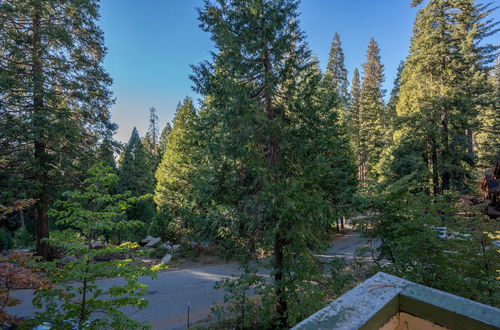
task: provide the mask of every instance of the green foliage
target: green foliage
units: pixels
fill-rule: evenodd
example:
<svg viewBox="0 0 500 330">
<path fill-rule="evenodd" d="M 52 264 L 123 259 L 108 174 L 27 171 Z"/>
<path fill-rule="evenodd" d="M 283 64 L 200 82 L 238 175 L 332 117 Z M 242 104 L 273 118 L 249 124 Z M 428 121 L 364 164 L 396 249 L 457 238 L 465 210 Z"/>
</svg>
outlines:
<svg viewBox="0 0 500 330">
<path fill-rule="evenodd" d="M 118 172 L 120 180 L 120 187 L 117 189 L 122 192 L 131 192 L 133 197 L 141 197 L 127 212 L 129 217 L 143 221 L 145 223 L 151 223 L 155 216 L 155 208 L 152 196 L 155 182 L 154 173 L 157 164 L 156 157 L 153 153 L 153 146 L 148 144 L 150 141 L 148 137 L 141 139 L 135 126 L 129 140 L 120 156 Z M 135 235 L 129 236 L 129 238 L 138 239 L 137 235 L 145 234 L 145 230 L 136 231 Z"/>
<path fill-rule="evenodd" d="M 318 64 L 313 61 L 298 24 L 296 1 L 234 1 L 209 2 L 199 11 L 202 29 L 209 32 L 217 50 L 210 62 L 205 62 L 194 68 L 193 78 L 197 89 L 205 98 L 199 114 L 199 146 L 196 150 L 199 167 L 193 174 L 197 222 L 205 224 L 215 241 L 225 245 L 245 263 L 254 258 L 257 248 L 273 255 L 271 266 L 274 280 L 269 298 L 271 308 L 266 316 L 269 326 L 284 327 L 294 324 L 302 316 L 304 292 L 310 293 L 307 299 L 320 301 L 319 292 L 310 288 L 312 282 L 320 283 L 324 280 L 322 269 L 313 252 L 325 246 L 331 224 L 338 215 L 344 213 L 343 206 L 349 203 L 356 181 L 348 143 L 343 128 L 339 127 L 337 114 L 332 109 L 338 100 L 336 95 L 326 92 L 321 85 L 322 79 Z"/>
<path fill-rule="evenodd" d="M 323 78 L 323 83 L 328 91 L 336 95 L 341 109 L 340 113 L 344 118 L 348 111 L 348 107 L 350 99 L 348 89 L 347 71 L 345 67 L 344 58 L 344 54 L 339 34 L 336 32 L 334 35 L 329 55 L 329 59 L 327 64 L 326 71 Z"/>
<path fill-rule="evenodd" d="M 0 227 L 0 251 L 10 249 L 13 245 L 13 238 L 11 233 L 4 228 Z"/>
<path fill-rule="evenodd" d="M 478 106 L 478 116 L 477 118 L 478 126 L 474 134 L 474 140 L 475 144 L 474 148 L 477 159 L 477 165 L 481 168 L 487 168 L 495 164 L 495 161 L 500 159 L 500 117 L 498 111 L 500 104 L 500 58 L 498 56 L 494 69 L 490 72 L 487 83 L 484 84 L 486 94 L 483 98 L 484 103 Z"/>
<path fill-rule="evenodd" d="M 225 289 L 224 303 L 213 306 L 212 311 L 216 317 L 218 327 L 244 329 L 274 329 L 280 326 L 271 312 L 275 310 L 275 288 L 271 283 L 258 273 L 256 268 L 247 266 L 244 273 L 231 279 L 225 279 L 217 282 L 215 289 Z M 354 280 L 351 274 L 346 271 L 346 262 L 342 259 L 335 259 L 323 265 L 324 276 L 321 281 L 305 280 L 298 287 L 294 294 L 298 296 L 294 300 L 298 305 L 290 307 L 294 314 L 290 316 L 292 325 L 302 320 L 323 307 L 328 303 L 335 299 L 353 286 Z"/>
<path fill-rule="evenodd" d="M 159 155 L 159 160 L 160 162 L 163 158 L 164 153 L 165 153 L 169 135 L 172 130 L 172 127 L 170 123 L 167 123 L 163 130 L 162 131 L 159 140 L 158 151 Z"/>
<path fill-rule="evenodd" d="M 89 177 L 84 182 L 84 189 L 80 191 L 71 191 L 64 193 L 65 199 L 55 203 L 57 209 L 52 209 L 50 213 L 59 227 L 66 228 L 57 235 L 52 235 L 48 240 L 51 246 L 64 252 L 65 256 L 75 256 L 74 260 L 57 260 L 43 262 L 40 266 L 53 284 L 53 287 L 36 290 L 33 305 L 38 308 L 44 307 L 45 311 L 37 313 L 34 322 L 39 324 L 47 322 L 53 327 L 68 329 L 75 325 L 79 328 L 121 328 L 142 328 L 147 326 L 131 320 L 120 308 L 124 306 L 135 306 L 143 309 L 148 303 L 142 296 L 146 293 L 146 286 L 138 281 L 139 276 L 148 275 L 153 277 L 158 267 L 146 267 L 131 261 L 130 256 L 138 245 L 133 243 L 107 244 L 102 248 L 93 248 L 93 242 L 110 235 L 131 230 L 143 225 L 141 222 L 127 219 L 126 212 L 135 200 L 128 194 L 111 194 L 114 185 L 118 184 L 118 175 L 111 173 L 111 168 L 99 164 L 89 169 Z M 115 284 L 108 288 L 98 285 L 97 279 L 119 277 L 125 280 L 125 284 Z M 124 256 L 117 261 L 116 256 Z M 99 312 L 99 317 L 92 317 Z"/>
<path fill-rule="evenodd" d="M 19 249 L 20 248 L 26 249 L 27 248 L 33 248 L 34 246 L 34 238 L 32 234 L 28 231 L 26 227 L 20 227 L 14 232 L 13 237 L 13 243 L 14 247 Z"/>
<path fill-rule="evenodd" d="M 149 160 L 149 156 L 148 152 L 143 144 L 136 128 L 134 127 L 129 140 L 124 149 L 119 162 L 119 174 L 122 191 L 128 191 L 132 192 L 133 196 L 139 196 L 153 192 L 154 182 L 154 178 L 153 174 L 154 168 Z"/>
<path fill-rule="evenodd" d="M 471 1 L 453 1 L 431 0 L 417 13 L 409 55 L 405 63 L 401 78 L 400 94 L 396 109 L 401 125 L 397 134 L 402 142 L 413 140 L 420 157 L 419 166 L 432 172 L 432 190 L 434 194 L 451 189 L 466 190 L 474 160 L 472 137 L 477 125 L 476 119 L 478 107 L 487 100 L 488 84 L 486 80 L 488 67 L 495 55 L 496 46 L 479 44 L 484 37 L 495 32 L 495 23 L 487 18 L 493 11 L 489 5 L 478 5 Z M 490 134 L 488 139 L 495 138 Z"/>
<path fill-rule="evenodd" d="M 97 149 L 96 162 L 97 163 L 101 162 L 110 167 L 115 171 L 117 167 L 114 155 L 117 148 L 117 142 L 111 140 L 107 138 L 106 137 L 99 145 Z"/>
<path fill-rule="evenodd" d="M 361 165 L 361 150 L 360 146 L 361 140 L 360 134 L 361 120 L 361 84 L 359 72 L 357 68 L 353 71 L 353 78 L 352 78 L 350 95 L 351 99 L 351 103 L 348 116 L 348 122 L 349 136 L 352 149 L 355 155 L 355 161 L 358 167 L 358 179 L 361 179 L 361 171 L 363 168 Z"/>
<path fill-rule="evenodd" d="M 158 208 L 158 213 L 156 217 L 154 226 L 155 234 L 160 234 L 162 238 L 178 241 L 180 237 L 186 236 L 188 228 L 192 228 L 189 214 L 192 201 L 191 195 L 192 191 L 191 175 L 196 168 L 193 152 L 195 145 L 194 137 L 194 132 L 197 116 L 192 100 L 190 98 L 186 98 L 183 103 L 178 105 L 174 119 L 172 131 L 168 134 L 168 138 L 163 157 L 156 173 L 156 186 L 154 199 Z"/>
<path fill-rule="evenodd" d="M 109 108 L 113 102 L 110 89 L 111 79 L 101 66 L 105 53 L 103 33 L 96 23 L 99 18 L 99 1 L 91 0 L 48 1 L 40 0 L 27 1 L 7 0 L 1 2 L 0 17 L 0 82 L 2 94 L 0 109 L 0 138 L 2 153 L 0 172 L 0 186 L 8 187 L 6 194 L 19 198 L 37 198 L 37 252 L 44 257 L 48 256 L 48 246 L 40 241 L 48 236 L 48 214 L 49 202 L 62 191 L 82 177 L 94 158 L 96 144 L 102 137 L 111 135 L 117 126 L 110 120 Z"/>
<path fill-rule="evenodd" d="M 432 287 L 495 306 L 500 303 L 500 296 L 495 293 L 497 285 L 496 270 L 499 266 L 497 254 L 488 235 L 496 227 L 482 214 L 481 210 L 472 208 L 452 194 L 441 195 L 436 197 L 428 194 L 428 188 L 419 184 L 421 178 L 411 173 L 395 183 L 388 186 L 382 191 L 377 191 L 370 200 L 370 205 L 376 214 L 367 222 L 363 223 L 364 233 L 370 237 L 378 237 L 381 241 L 377 263 L 382 270 L 421 284 Z M 439 237 L 438 227 L 446 227 L 447 237 Z"/>
<path fill-rule="evenodd" d="M 367 179 L 377 179 L 379 174 L 374 168 L 380 159 L 387 140 L 386 133 L 383 122 L 384 118 L 384 102 L 383 98 L 385 92 L 382 88 L 382 84 L 385 80 L 383 71 L 384 67 L 381 62 L 380 53 L 377 41 L 371 37 L 366 54 L 366 61 L 363 65 L 363 74 L 359 105 L 359 127 L 357 127 L 359 138 L 358 152 L 359 156 L 360 178 L 361 182 Z"/>
<path fill-rule="evenodd" d="M 396 77 L 393 84 L 393 87 L 390 94 L 390 98 L 385 111 L 384 121 L 385 129 L 387 132 L 387 140 L 386 144 L 391 145 L 393 141 L 393 135 L 394 131 L 398 128 L 396 107 L 397 103 L 398 103 L 401 85 L 401 75 L 403 71 L 404 66 L 404 62 L 402 60 L 398 67 Z"/>
<path fill-rule="evenodd" d="M 148 150 L 151 156 L 151 160 L 153 164 L 152 166 L 156 169 L 160 160 L 159 155 L 159 143 L 160 135 L 159 131 L 158 122 L 157 110 L 153 107 L 150 108 L 149 126 L 145 138 L 146 145 L 148 146 L 147 150 Z"/>
</svg>

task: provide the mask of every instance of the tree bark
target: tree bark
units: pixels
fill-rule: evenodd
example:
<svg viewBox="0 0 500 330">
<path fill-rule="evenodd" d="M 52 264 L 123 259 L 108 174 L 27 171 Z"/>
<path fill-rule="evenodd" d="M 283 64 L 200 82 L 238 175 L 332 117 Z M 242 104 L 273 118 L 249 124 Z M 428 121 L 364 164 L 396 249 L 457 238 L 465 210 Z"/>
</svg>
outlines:
<svg viewBox="0 0 500 330">
<path fill-rule="evenodd" d="M 437 152 L 435 142 L 434 140 L 432 143 L 431 149 L 432 148 L 431 154 L 432 170 L 433 193 L 434 196 L 437 196 L 439 193 L 439 177 L 438 168 Z"/>
<path fill-rule="evenodd" d="M 34 134 L 34 156 L 36 167 L 36 180 L 39 186 L 38 200 L 36 206 L 37 221 L 36 228 L 36 250 L 37 254 L 45 259 L 49 258 L 49 247 L 48 243 L 41 241 L 49 236 L 48 217 L 48 204 L 49 200 L 48 183 L 48 169 L 46 149 L 46 145 L 41 131 L 45 123 L 41 120 L 44 116 L 43 77 L 42 50 L 42 41 L 40 33 L 41 26 L 41 6 L 40 2 L 35 2 L 32 24 L 33 31 L 32 60 L 33 88 L 33 113 L 34 117 L 33 124 L 33 129 L 38 130 L 38 134 Z"/>
<path fill-rule="evenodd" d="M 288 328 L 287 315 L 288 306 L 285 295 L 286 289 L 283 282 L 284 276 L 284 247 L 286 243 L 282 236 L 282 228 L 277 228 L 275 233 L 274 242 L 274 281 L 276 296 L 276 310 L 279 318 L 280 328 Z M 263 56 L 264 76 L 264 83 L 263 87 L 265 102 L 265 109 L 268 121 L 271 123 L 275 120 L 275 114 L 272 102 L 271 90 L 267 80 L 270 73 L 269 50 L 265 48 Z M 274 184 L 278 179 L 277 173 L 278 157 L 277 159 L 278 143 L 277 138 L 273 134 L 269 137 L 267 159 L 269 167 L 272 174 L 271 179 Z M 277 227 L 279 226 L 277 215 L 272 215 L 270 221 Z"/>
<path fill-rule="evenodd" d="M 442 127 L 443 131 L 444 141 L 444 149 L 443 153 L 444 155 L 442 163 L 444 162 L 445 166 L 442 176 L 442 182 L 441 191 L 443 192 L 450 189 L 450 173 L 449 171 L 451 150 L 449 144 L 448 115 L 447 110 L 443 109 Z"/>
<path fill-rule="evenodd" d="M 23 209 L 20 209 L 19 218 L 20 216 L 20 227 L 23 228 L 25 227 L 25 220 L 24 213 Z"/>
</svg>

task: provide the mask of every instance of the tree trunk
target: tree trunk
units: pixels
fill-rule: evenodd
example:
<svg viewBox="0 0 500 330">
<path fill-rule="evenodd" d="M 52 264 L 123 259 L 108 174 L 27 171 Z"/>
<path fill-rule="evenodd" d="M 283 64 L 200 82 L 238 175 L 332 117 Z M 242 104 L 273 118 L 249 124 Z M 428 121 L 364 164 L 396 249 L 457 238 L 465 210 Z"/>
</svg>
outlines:
<svg viewBox="0 0 500 330">
<path fill-rule="evenodd" d="M 20 215 L 19 213 L 20 221 L 20 227 L 23 228 L 25 227 L 25 220 L 24 213 L 23 209 L 20 209 Z"/>
<path fill-rule="evenodd" d="M 474 147 L 474 138 L 472 130 L 473 129 L 467 128 L 466 134 L 467 134 L 468 143 L 467 147 L 467 151 L 470 157 L 472 158 L 475 156 Z"/>
<path fill-rule="evenodd" d="M 276 310 L 279 318 L 280 328 L 288 328 L 287 313 L 288 308 L 285 294 L 286 290 L 283 283 L 284 275 L 284 247 L 286 243 L 282 236 L 281 230 L 277 228 L 274 239 L 274 277 L 276 297 Z M 265 109 L 269 122 L 272 123 L 275 118 L 275 114 L 272 102 L 271 90 L 267 80 L 270 73 L 269 50 L 265 48 L 263 56 L 264 76 L 264 84 L 263 88 L 265 101 Z M 278 181 L 277 170 L 278 160 L 277 156 L 278 144 L 276 136 L 271 135 L 269 139 L 267 159 L 269 168 L 272 173 L 271 179 L 274 183 Z M 278 227 L 278 219 L 276 215 L 272 215 L 270 220 L 275 227 Z"/>
<path fill-rule="evenodd" d="M 450 174 L 449 170 L 451 154 L 449 143 L 448 116 L 447 111 L 445 108 L 443 111 L 442 125 L 444 140 L 444 153 L 443 162 L 445 166 L 442 176 L 442 184 L 441 191 L 445 191 L 450 189 Z"/>
<path fill-rule="evenodd" d="M 287 303 L 285 295 L 286 289 L 283 282 L 284 272 L 283 273 L 284 256 L 283 252 L 285 241 L 281 239 L 278 233 L 275 238 L 274 247 L 274 266 L 275 270 L 274 277 L 275 282 L 276 302 L 276 310 L 279 318 L 280 328 L 288 328 L 287 313 L 288 308 Z"/>
<path fill-rule="evenodd" d="M 432 173 L 433 191 L 433 195 L 435 196 L 439 194 L 439 176 L 437 166 L 438 166 L 437 161 L 438 163 L 437 156 L 437 152 L 435 142 L 434 140 L 432 143 L 431 159 L 432 165 Z"/>
<path fill-rule="evenodd" d="M 34 147 L 34 156 L 36 167 L 36 180 L 39 186 L 38 200 L 36 206 L 37 221 L 36 228 L 36 250 L 37 254 L 45 259 L 49 257 L 49 244 L 41 241 L 45 238 L 48 238 L 49 234 L 48 221 L 48 203 L 49 199 L 48 186 L 48 168 L 46 150 L 46 145 L 43 140 L 42 127 L 46 126 L 43 121 L 44 113 L 43 84 L 43 73 L 41 35 L 40 36 L 41 13 L 40 2 L 35 2 L 35 11 L 32 23 L 33 27 L 33 51 L 32 55 L 33 93 L 33 112 L 34 116 L 33 125 L 33 130 L 38 130 L 38 134 L 35 134 Z"/>
</svg>

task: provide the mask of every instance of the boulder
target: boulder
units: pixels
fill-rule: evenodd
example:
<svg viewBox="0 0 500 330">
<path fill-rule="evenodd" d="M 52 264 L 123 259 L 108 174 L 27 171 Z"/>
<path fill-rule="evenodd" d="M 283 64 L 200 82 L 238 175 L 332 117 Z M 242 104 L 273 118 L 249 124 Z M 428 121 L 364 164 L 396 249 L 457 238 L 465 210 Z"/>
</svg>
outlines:
<svg viewBox="0 0 500 330">
<path fill-rule="evenodd" d="M 160 263 L 163 264 L 168 264 L 171 259 L 172 259 L 172 255 L 168 253 L 161 259 Z"/>
<path fill-rule="evenodd" d="M 149 241 L 145 246 L 148 247 L 153 247 L 160 242 L 161 242 L 161 238 L 159 237 L 155 238 L 153 238 L 150 240 Z"/>
<path fill-rule="evenodd" d="M 142 240 L 141 241 L 142 244 L 146 244 L 150 242 L 150 241 L 155 238 L 149 235 L 148 235 Z"/>
<path fill-rule="evenodd" d="M 100 249 L 104 248 L 104 246 L 101 241 L 97 240 L 92 240 L 90 244 L 90 247 L 93 249 Z"/>
<path fill-rule="evenodd" d="M 77 261 L 77 257 L 74 255 L 68 255 L 63 258 L 62 257 L 61 263 L 64 265 L 66 265 L 72 262 L 76 262 Z"/>
<path fill-rule="evenodd" d="M 165 243 L 164 243 L 160 246 L 163 248 L 168 250 L 172 250 L 172 244 L 171 246 L 169 242 Z"/>
<path fill-rule="evenodd" d="M 123 260 L 128 258 L 128 256 L 126 253 L 122 253 L 119 252 L 115 253 L 111 253 L 103 255 L 99 255 L 94 257 L 94 261 L 101 262 L 108 262 L 114 260 Z"/>
</svg>

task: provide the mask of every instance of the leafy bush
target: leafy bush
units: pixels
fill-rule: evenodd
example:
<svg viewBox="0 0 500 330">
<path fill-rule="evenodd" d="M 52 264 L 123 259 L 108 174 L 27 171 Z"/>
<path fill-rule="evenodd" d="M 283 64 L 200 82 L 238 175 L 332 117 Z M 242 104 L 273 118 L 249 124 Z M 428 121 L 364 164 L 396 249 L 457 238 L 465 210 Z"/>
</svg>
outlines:
<svg viewBox="0 0 500 330">
<path fill-rule="evenodd" d="M 21 227 L 14 232 L 13 239 L 13 244 L 15 248 L 26 248 L 30 249 L 34 247 L 34 238 L 32 234 L 25 228 L 27 227 Z"/>
<path fill-rule="evenodd" d="M 217 319 L 218 327 L 223 328 L 248 329 L 273 329 L 280 328 L 279 320 L 277 320 L 275 307 L 276 293 L 274 284 L 258 272 L 257 268 L 247 266 L 244 273 L 236 277 L 222 280 L 216 283 L 215 288 L 225 290 L 224 303 L 213 306 L 212 311 Z M 286 293 L 291 297 L 288 314 L 289 324 L 293 325 L 315 312 L 354 286 L 353 276 L 346 271 L 347 263 L 342 259 L 335 258 L 331 261 L 325 262 L 320 265 L 324 271 L 318 276 L 311 277 L 307 280 L 301 278 L 301 280 L 293 279 L 289 282 L 294 281 L 293 289 Z M 293 284 L 288 284 L 290 288 Z"/>
<path fill-rule="evenodd" d="M 372 196 L 371 205 L 376 212 L 363 226 L 364 233 L 369 237 L 378 237 L 381 241 L 377 261 L 379 269 L 415 282 L 484 303 L 496 306 L 500 305 L 500 295 L 497 294 L 499 261 L 498 254 L 493 246 L 491 236 L 497 225 L 486 217 L 478 207 L 467 205 L 460 201 L 458 193 L 451 191 L 434 196 L 427 193 L 413 175 L 408 175 Z M 439 237 L 436 227 L 446 227 L 449 237 Z"/>
<path fill-rule="evenodd" d="M 3 228 L 0 228 L 0 251 L 10 249 L 13 245 L 13 241 L 12 234 L 8 231 Z"/>
<path fill-rule="evenodd" d="M 147 287 L 139 282 L 139 276 L 147 275 L 153 277 L 162 266 L 146 267 L 126 257 L 132 254 L 138 246 L 136 243 L 126 242 L 118 245 L 108 244 L 98 249 L 92 247 L 92 241 L 100 237 L 135 228 L 142 223 L 127 218 L 126 211 L 135 200 L 128 194 L 111 194 L 118 178 L 110 169 L 98 164 L 89 170 L 90 177 L 84 181 L 84 190 L 63 193 L 66 199 L 55 202 L 56 209 L 50 210 L 50 215 L 58 226 L 65 229 L 53 235 L 47 240 L 52 247 L 64 252 L 65 256 L 74 256 L 65 260 L 46 261 L 39 265 L 55 286 L 36 290 L 33 305 L 40 310 L 43 306 L 46 310 L 37 313 L 32 325 L 50 324 L 52 328 L 65 329 L 76 326 L 80 329 L 134 329 L 147 328 L 148 324 L 142 324 L 131 319 L 119 309 L 125 306 L 145 307 L 148 303 L 143 297 Z M 123 278 L 125 282 L 104 289 L 96 282 L 99 278 Z M 117 260 L 108 257 L 115 255 L 126 256 L 125 259 Z M 99 317 L 94 317 L 95 313 L 99 313 Z"/>
</svg>

